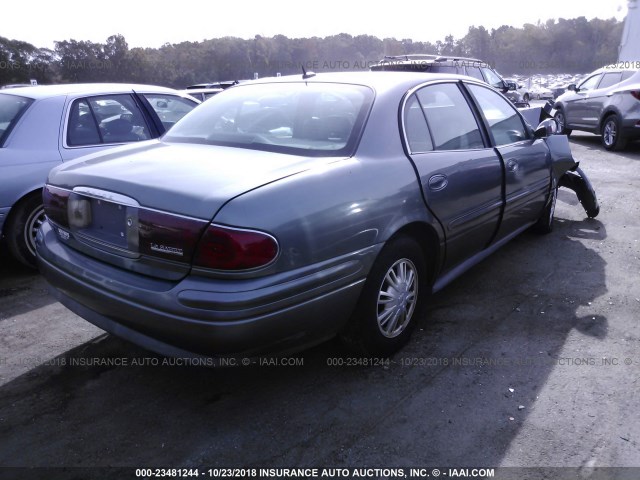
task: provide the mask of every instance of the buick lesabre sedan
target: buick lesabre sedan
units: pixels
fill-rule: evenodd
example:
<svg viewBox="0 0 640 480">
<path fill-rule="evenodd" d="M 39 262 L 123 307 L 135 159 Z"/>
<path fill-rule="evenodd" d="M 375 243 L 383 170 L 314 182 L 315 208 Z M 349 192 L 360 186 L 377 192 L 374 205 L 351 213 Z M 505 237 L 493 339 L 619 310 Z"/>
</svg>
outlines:
<svg viewBox="0 0 640 480">
<path fill-rule="evenodd" d="M 225 90 L 185 116 L 164 137 L 75 160 L 52 170 L 43 194 L 47 221 L 36 236 L 39 266 L 58 299 L 71 310 L 108 332 L 165 355 L 256 356 L 268 352 L 290 352 L 338 335 L 356 350 L 373 355 L 390 355 L 407 341 L 425 298 L 531 226 L 543 231 L 551 231 L 559 179 L 573 163 L 566 136 L 551 136 L 553 119 L 534 130 L 503 95 L 473 78 L 445 74 L 362 72 L 286 77 L 250 82 Z"/>
</svg>

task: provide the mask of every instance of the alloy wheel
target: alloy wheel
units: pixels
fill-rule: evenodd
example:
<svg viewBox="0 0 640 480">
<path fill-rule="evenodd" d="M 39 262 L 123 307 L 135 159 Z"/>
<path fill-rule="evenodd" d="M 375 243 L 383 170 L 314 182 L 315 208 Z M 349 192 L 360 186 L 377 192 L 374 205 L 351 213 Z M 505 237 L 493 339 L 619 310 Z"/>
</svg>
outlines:
<svg viewBox="0 0 640 480">
<path fill-rule="evenodd" d="M 401 334 L 410 322 L 416 306 L 418 295 L 418 287 L 417 268 L 411 260 L 404 258 L 395 262 L 389 269 L 385 275 L 378 293 L 377 316 L 378 326 L 382 335 L 388 338 L 393 338 Z"/>
</svg>

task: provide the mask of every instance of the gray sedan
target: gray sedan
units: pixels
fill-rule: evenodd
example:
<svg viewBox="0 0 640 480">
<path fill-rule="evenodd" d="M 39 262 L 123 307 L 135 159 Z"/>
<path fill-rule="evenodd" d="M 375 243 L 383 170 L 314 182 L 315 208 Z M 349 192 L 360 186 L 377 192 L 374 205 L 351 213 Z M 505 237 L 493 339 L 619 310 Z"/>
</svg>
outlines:
<svg viewBox="0 0 640 480">
<path fill-rule="evenodd" d="M 195 100 L 170 89 L 144 85 L 110 84 L 73 84 L 6 89 L 0 93 L 0 229 L 13 256 L 26 265 L 35 267 L 35 232 L 44 219 L 41 194 L 49 169 L 59 164 L 86 154 L 119 145 L 158 137 L 179 119 L 198 104 Z"/>
<path fill-rule="evenodd" d="M 53 169 L 43 193 L 48 220 L 37 234 L 39 266 L 60 302 L 100 328 L 162 354 L 182 356 L 260 355 L 266 352 L 285 352 L 312 345 L 339 334 L 352 348 L 370 355 L 390 355 L 407 341 L 421 307 L 430 293 L 437 291 L 530 226 L 546 233 L 552 229 L 557 187 L 565 172 L 574 165 L 566 137 L 553 135 L 555 122 L 550 119 L 534 130 L 505 97 L 484 83 L 468 77 L 446 74 L 364 72 L 286 77 L 250 82 L 223 91 L 186 116 L 162 139 L 85 157 Z"/>
</svg>

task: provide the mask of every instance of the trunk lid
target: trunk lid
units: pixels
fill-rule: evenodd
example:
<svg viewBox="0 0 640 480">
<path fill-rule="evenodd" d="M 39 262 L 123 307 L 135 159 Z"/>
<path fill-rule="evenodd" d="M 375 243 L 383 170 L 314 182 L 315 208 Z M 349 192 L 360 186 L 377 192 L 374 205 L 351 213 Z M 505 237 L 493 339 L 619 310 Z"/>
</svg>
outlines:
<svg viewBox="0 0 640 480">
<path fill-rule="evenodd" d="M 157 141 L 152 141 L 141 144 L 117 147 L 109 151 L 90 155 L 61 165 L 50 172 L 48 184 L 69 189 L 79 186 L 86 186 L 125 195 L 137 201 L 140 206 L 202 219 L 209 220 L 229 200 L 243 193 L 261 186 L 308 169 L 313 165 L 338 160 L 334 158 L 311 158 L 246 149 L 218 146 L 191 144 L 170 144 Z"/>
<path fill-rule="evenodd" d="M 70 247 L 121 268 L 156 277 L 172 280 L 180 279 L 189 272 L 200 239 L 218 210 L 231 199 L 251 190 L 327 162 L 336 162 L 336 158 L 311 158 L 238 148 L 191 144 L 174 144 L 152 141 L 141 145 L 128 145 L 66 163 L 51 170 L 44 194 L 45 212 L 54 225 L 59 239 Z"/>
</svg>

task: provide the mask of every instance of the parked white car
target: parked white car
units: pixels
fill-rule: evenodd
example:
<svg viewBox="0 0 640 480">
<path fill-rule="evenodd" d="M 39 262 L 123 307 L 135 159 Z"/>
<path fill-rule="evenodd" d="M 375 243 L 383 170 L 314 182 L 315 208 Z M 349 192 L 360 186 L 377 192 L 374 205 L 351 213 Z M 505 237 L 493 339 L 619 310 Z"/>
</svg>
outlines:
<svg viewBox="0 0 640 480">
<path fill-rule="evenodd" d="M 156 138 L 164 133 L 180 118 L 197 106 L 199 102 L 175 90 L 155 86 L 124 84 L 72 84 L 4 89 L 0 92 L 0 231 L 14 257 L 27 266 L 35 266 L 35 234 L 45 218 L 42 206 L 42 190 L 50 168 L 83 155 L 122 144 Z"/>
</svg>

